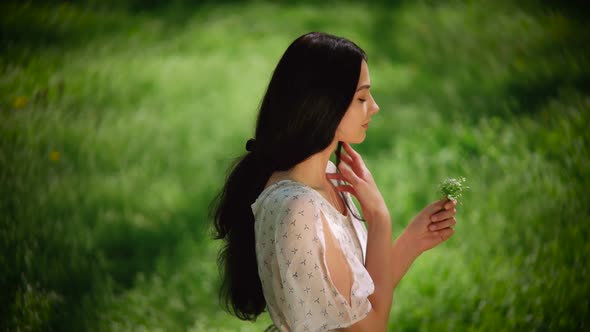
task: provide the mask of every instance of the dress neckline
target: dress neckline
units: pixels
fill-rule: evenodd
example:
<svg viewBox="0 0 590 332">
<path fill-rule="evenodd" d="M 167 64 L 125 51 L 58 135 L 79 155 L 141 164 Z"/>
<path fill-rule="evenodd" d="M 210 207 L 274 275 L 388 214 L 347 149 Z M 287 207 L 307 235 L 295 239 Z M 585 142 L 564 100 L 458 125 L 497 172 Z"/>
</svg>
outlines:
<svg viewBox="0 0 590 332">
<path fill-rule="evenodd" d="M 289 179 L 284 179 L 276 182 L 272 184 L 267 187 L 261 192 L 260 196 L 272 188 L 277 186 L 281 183 L 288 182 L 307 188 L 313 191 L 315 195 L 319 197 L 323 202 L 325 206 L 326 204 L 333 214 L 340 218 L 346 219 L 350 216 L 350 212 L 345 202 L 344 201 L 344 205 L 347 210 L 347 215 L 342 214 L 339 210 L 315 189 L 305 184 L 295 180 Z M 339 194 L 344 200 L 347 199 Z"/>
</svg>

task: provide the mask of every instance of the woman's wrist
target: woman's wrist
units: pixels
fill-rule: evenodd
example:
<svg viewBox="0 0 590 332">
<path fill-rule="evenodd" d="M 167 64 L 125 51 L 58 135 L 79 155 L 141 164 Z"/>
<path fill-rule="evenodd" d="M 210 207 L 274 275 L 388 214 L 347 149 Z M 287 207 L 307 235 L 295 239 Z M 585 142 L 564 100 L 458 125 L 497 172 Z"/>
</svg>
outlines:
<svg viewBox="0 0 590 332">
<path fill-rule="evenodd" d="M 367 217 L 370 222 L 374 221 L 378 222 L 378 220 L 382 220 L 380 221 L 387 220 L 390 224 L 391 220 L 389 212 L 389 211 L 384 201 L 380 201 L 382 202 L 375 204 L 369 208 L 362 210 L 365 212 L 365 216 Z"/>
<path fill-rule="evenodd" d="M 397 239 L 396 243 L 406 256 L 411 257 L 413 261 L 423 253 L 417 245 L 415 241 L 413 241 L 406 231 L 405 229 Z"/>
<path fill-rule="evenodd" d="M 377 210 L 370 212 L 365 213 L 365 217 L 367 220 L 369 225 L 374 225 L 380 227 L 378 228 L 389 227 L 391 230 L 391 218 L 388 210 L 386 209 L 377 209 Z"/>
</svg>

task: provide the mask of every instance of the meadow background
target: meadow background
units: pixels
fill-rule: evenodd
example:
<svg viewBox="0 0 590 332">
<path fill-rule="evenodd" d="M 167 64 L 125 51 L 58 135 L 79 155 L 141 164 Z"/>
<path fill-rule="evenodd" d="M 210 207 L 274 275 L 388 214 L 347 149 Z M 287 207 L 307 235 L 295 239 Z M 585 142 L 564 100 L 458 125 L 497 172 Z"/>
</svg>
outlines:
<svg viewBox="0 0 590 332">
<path fill-rule="evenodd" d="M 333 1 L 326 4 L 253 1 L 217 2 L 113 0 L 72 2 L 32 1 L 1 2 L 0 9 L 0 331 L 262 331 L 271 321 L 265 313 L 256 323 L 242 322 L 222 311 L 217 301 L 218 274 L 215 261 L 218 244 L 212 240 L 208 207 L 233 159 L 244 153 L 245 141 L 252 136 L 257 107 L 277 61 L 291 41 L 305 32 L 317 30 L 348 37 L 368 52 L 373 94 L 381 108 L 363 144 L 357 146 L 373 173 L 391 209 L 396 237 L 422 206 L 438 198 L 436 188 L 443 177 L 464 175 L 471 189 L 460 204 L 455 235 L 443 245 L 420 256 L 396 290 L 389 327 L 393 331 L 590 331 L 590 130 L 590 41 L 589 6 L 582 2 L 538 1 L 418 1 L 364 4 L 357 1 Z"/>
</svg>

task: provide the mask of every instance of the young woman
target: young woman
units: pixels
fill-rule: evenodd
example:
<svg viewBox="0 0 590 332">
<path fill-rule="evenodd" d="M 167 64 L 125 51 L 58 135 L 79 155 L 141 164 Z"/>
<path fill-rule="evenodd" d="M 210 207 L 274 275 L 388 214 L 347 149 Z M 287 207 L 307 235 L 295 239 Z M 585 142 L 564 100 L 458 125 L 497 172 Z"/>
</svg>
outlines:
<svg viewBox="0 0 590 332">
<path fill-rule="evenodd" d="M 218 256 L 223 278 L 221 295 L 227 309 L 241 319 L 254 320 L 267 308 L 276 329 L 283 331 L 386 331 L 394 289 L 415 259 L 423 252 L 448 239 L 453 233 L 456 202 L 444 199 L 430 204 L 419 213 L 396 241 L 392 241 L 392 227 L 388 208 L 361 156 L 350 146 L 364 141 L 372 116 L 380 110 L 370 92 L 370 80 L 366 54 L 351 41 L 324 33 L 312 32 L 297 38 L 288 48 L 277 65 L 261 104 L 254 138 L 245 144 L 248 152 L 237 161 L 218 197 L 213 211 L 217 237 L 226 243 Z M 362 211 L 362 218 L 350 196 L 356 196 Z M 337 168 L 329 159 L 335 151 Z"/>
</svg>

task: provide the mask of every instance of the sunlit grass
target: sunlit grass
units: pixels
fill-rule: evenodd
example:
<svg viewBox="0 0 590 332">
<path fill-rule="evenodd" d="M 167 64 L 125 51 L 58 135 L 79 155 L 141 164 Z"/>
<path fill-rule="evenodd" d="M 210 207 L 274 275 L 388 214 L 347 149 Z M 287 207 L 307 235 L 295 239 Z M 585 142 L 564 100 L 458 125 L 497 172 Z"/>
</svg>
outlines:
<svg viewBox="0 0 590 332">
<path fill-rule="evenodd" d="M 368 52 L 374 96 L 381 107 L 361 151 L 390 207 L 396 236 L 424 205 L 439 198 L 436 191 L 440 179 L 459 174 L 469 179 L 470 190 L 461 198 L 455 235 L 443 245 L 420 256 L 396 290 L 389 327 L 399 331 L 530 330 L 571 330 L 587 328 L 589 286 L 585 281 L 590 263 L 588 194 L 590 142 L 588 131 L 590 98 L 582 85 L 589 80 L 587 28 L 559 11 L 497 2 L 493 4 L 451 2 L 437 5 L 410 3 L 393 7 L 346 4 L 317 7 L 310 5 L 237 4 L 178 7 L 183 13 L 126 12 L 124 6 L 112 11 L 76 5 L 4 5 L 13 18 L 2 21 L 4 29 L 19 36 L 3 35 L 14 46 L 1 56 L 2 74 L 0 82 L 0 250 L 0 286 L 9 291 L 0 306 L 1 328 L 108 331 L 171 330 L 212 331 L 261 331 L 271 323 L 266 313 L 254 324 L 239 321 L 223 312 L 217 302 L 218 275 L 215 263 L 217 245 L 209 237 L 208 203 L 217 191 L 233 158 L 243 153 L 246 140 L 251 137 L 258 105 L 277 61 L 289 42 L 306 31 L 321 30 L 351 38 Z"/>
</svg>

